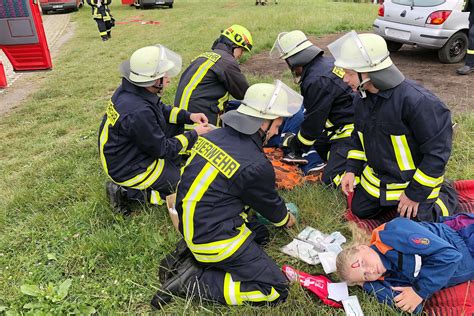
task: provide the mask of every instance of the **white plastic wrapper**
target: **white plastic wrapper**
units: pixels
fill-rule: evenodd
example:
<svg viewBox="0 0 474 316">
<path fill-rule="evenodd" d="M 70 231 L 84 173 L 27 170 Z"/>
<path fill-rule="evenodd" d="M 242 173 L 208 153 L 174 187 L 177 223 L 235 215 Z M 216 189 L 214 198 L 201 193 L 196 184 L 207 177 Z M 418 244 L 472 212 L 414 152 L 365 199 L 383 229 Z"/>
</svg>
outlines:
<svg viewBox="0 0 474 316">
<path fill-rule="evenodd" d="M 345 314 L 348 316 L 364 316 L 364 314 L 362 310 L 359 302 L 357 296 L 350 296 L 343 300 L 342 299 L 343 308 L 344 306 Z"/>
<path fill-rule="evenodd" d="M 281 248 L 281 251 L 286 254 L 299 259 L 311 265 L 316 265 L 320 263 L 318 252 L 312 244 L 296 239 L 295 239 L 287 245 L 286 245 Z"/>
<path fill-rule="evenodd" d="M 335 272 L 336 272 L 336 262 L 337 254 L 333 252 L 323 252 L 318 254 L 318 257 L 320 261 L 325 273 L 328 274 Z"/>
<path fill-rule="evenodd" d="M 298 234 L 296 238 L 300 240 L 304 241 L 313 245 L 318 252 L 322 252 L 325 251 L 323 246 L 323 242 L 327 236 L 318 230 L 308 226 L 302 231 Z"/>
</svg>

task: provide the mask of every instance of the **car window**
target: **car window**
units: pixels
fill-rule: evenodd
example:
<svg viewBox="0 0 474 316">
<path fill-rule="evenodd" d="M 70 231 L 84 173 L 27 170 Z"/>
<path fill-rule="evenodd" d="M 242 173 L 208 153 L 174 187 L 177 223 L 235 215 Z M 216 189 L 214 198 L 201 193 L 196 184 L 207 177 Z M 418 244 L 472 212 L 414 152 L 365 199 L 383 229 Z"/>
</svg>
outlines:
<svg viewBox="0 0 474 316">
<path fill-rule="evenodd" d="M 440 5 L 446 2 L 446 0 L 392 0 L 393 3 L 401 5 L 413 6 L 424 7 L 428 7 Z"/>
</svg>

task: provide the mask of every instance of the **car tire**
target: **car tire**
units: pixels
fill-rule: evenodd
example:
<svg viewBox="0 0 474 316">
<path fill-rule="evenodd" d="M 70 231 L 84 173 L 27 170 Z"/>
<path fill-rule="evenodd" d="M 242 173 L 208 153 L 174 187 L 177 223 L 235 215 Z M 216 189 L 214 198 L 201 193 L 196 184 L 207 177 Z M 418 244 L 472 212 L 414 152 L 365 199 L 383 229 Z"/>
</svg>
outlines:
<svg viewBox="0 0 474 316">
<path fill-rule="evenodd" d="M 463 32 L 461 31 L 454 34 L 445 44 L 442 48 L 438 50 L 438 57 L 441 63 L 451 64 L 456 63 L 462 61 L 466 54 L 468 43 L 468 36 Z"/>
<path fill-rule="evenodd" d="M 169 4 L 171 5 L 168 5 L 169 9 L 172 9 L 173 8 L 173 4 Z"/>
<path fill-rule="evenodd" d="M 403 45 L 403 43 L 395 42 L 390 40 L 386 40 L 388 50 L 390 51 L 388 52 L 397 52 Z"/>
</svg>

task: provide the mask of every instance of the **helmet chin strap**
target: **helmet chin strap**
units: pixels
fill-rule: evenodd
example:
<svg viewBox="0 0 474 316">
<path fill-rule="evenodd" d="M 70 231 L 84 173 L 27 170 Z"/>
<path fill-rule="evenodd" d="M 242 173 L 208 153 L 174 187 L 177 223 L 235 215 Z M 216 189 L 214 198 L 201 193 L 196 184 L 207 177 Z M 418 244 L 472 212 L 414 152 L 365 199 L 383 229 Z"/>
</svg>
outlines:
<svg viewBox="0 0 474 316">
<path fill-rule="evenodd" d="M 164 78 L 162 77 L 157 80 L 158 84 L 157 85 L 155 81 L 155 84 L 152 86 L 157 89 L 158 89 L 158 94 L 162 94 L 163 90 L 163 86 Z"/>
<path fill-rule="evenodd" d="M 367 96 L 366 89 L 364 87 L 365 83 L 369 82 L 371 79 L 369 78 L 363 79 L 361 73 L 356 73 L 358 74 L 359 82 L 360 82 L 358 87 L 357 90 L 358 90 L 361 97 L 362 98 L 366 98 Z"/>
</svg>

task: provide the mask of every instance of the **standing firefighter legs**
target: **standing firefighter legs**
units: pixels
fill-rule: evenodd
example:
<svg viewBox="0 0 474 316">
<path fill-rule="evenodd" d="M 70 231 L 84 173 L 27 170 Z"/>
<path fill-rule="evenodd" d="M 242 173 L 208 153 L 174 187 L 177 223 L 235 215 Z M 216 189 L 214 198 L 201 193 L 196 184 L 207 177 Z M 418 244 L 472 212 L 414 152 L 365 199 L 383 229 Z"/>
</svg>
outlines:
<svg viewBox="0 0 474 316">
<path fill-rule="evenodd" d="M 114 20 L 111 14 L 110 15 L 110 10 L 108 6 L 111 2 L 111 0 L 87 0 L 88 4 L 92 7 L 92 14 L 93 18 L 96 22 L 98 27 L 99 33 L 103 41 L 107 41 L 111 36 L 111 29 L 114 25 Z"/>
</svg>

